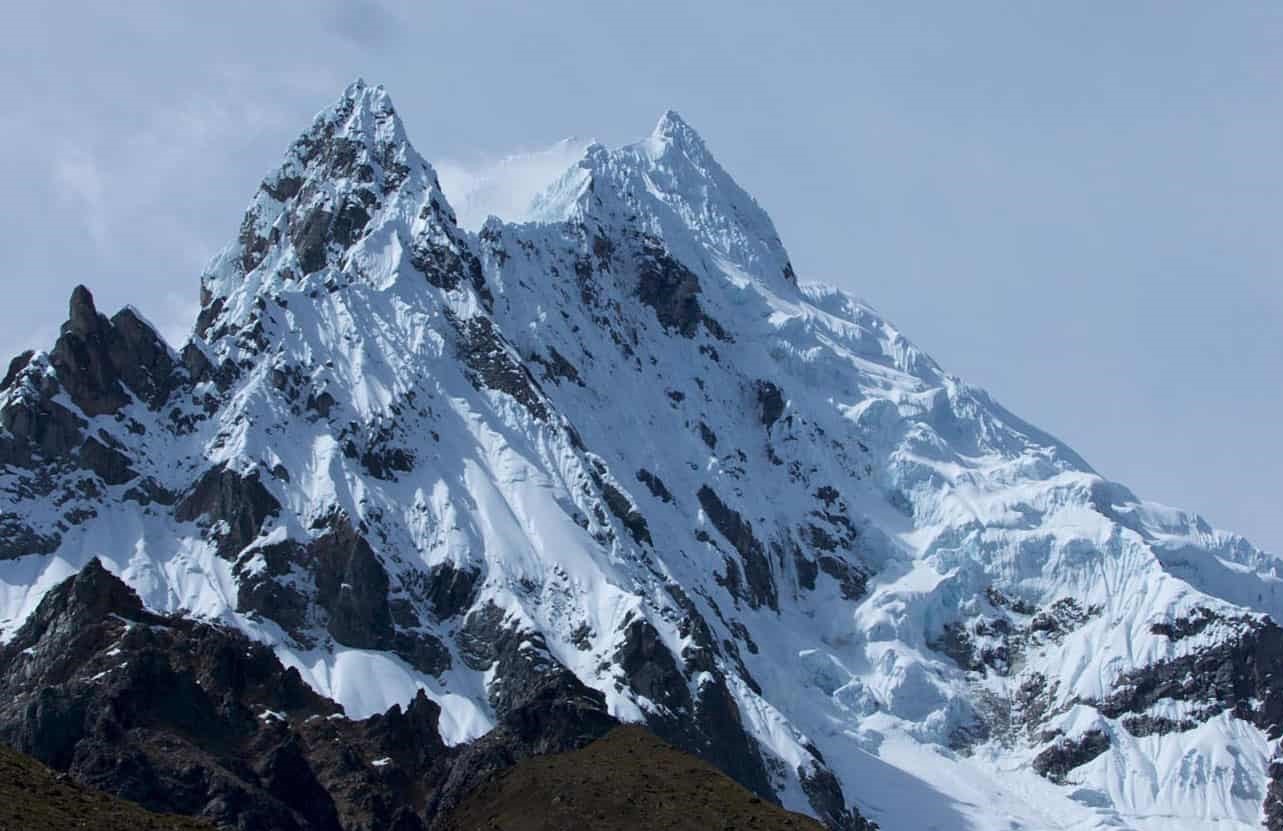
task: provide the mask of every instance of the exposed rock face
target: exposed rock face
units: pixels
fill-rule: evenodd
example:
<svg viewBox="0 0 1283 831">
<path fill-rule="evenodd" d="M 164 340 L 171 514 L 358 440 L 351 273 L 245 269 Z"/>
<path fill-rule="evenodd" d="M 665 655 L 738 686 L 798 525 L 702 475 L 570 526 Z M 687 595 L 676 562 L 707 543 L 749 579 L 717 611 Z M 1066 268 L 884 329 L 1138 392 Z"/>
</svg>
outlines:
<svg viewBox="0 0 1283 831">
<path fill-rule="evenodd" d="M 1110 743 L 1108 735 L 1100 730 L 1090 730 L 1075 739 L 1059 739 L 1053 745 L 1042 752 L 1033 760 L 1033 767 L 1041 775 L 1057 783 L 1064 783 L 1070 771 L 1098 757 L 1109 749 Z"/>
<path fill-rule="evenodd" d="M 295 671 L 283 669 L 270 650 L 222 628 L 147 613 L 131 590 L 95 562 L 53 590 L 0 656 L 5 704 L 0 710 L 0 733 L 7 742 L 86 784 L 134 801 L 150 809 L 201 816 L 240 828 L 334 829 L 392 822 L 392 807 L 358 800 L 339 805 L 329 792 L 377 782 L 379 772 L 369 766 L 371 752 L 402 753 L 412 735 L 419 761 L 431 764 L 445 750 L 435 732 L 436 708 L 424 699 L 413 704 L 406 719 L 397 711 L 386 717 L 407 721 L 400 736 L 380 736 L 378 718 L 362 723 L 332 718 L 339 709 L 309 689 Z"/>
<path fill-rule="evenodd" d="M 74 402 L 89 416 L 113 413 L 127 402 L 128 397 L 121 383 L 119 369 L 111 358 L 115 339 L 113 329 L 109 321 L 97 312 L 91 295 L 85 287 L 77 286 L 71 298 L 69 316 L 50 358 L 61 382 Z"/>
<path fill-rule="evenodd" d="M 726 505 L 712 488 L 705 485 L 698 492 L 699 503 L 716 529 L 737 551 L 742 561 L 747 583 L 745 599 L 753 606 L 766 605 L 777 609 L 777 591 L 763 544 L 754 536 L 752 525 L 737 512 Z"/>
<path fill-rule="evenodd" d="M 876 831 L 878 826 L 846 806 L 841 788 L 835 776 L 826 768 L 822 766 L 811 772 L 799 771 L 801 784 L 817 814 L 828 828 L 843 831 Z"/>
<path fill-rule="evenodd" d="M 137 477 L 138 473 L 131 467 L 132 460 L 117 447 L 109 445 L 93 437 L 88 437 L 78 453 L 82 466 L 94 472 L 107 485 L 117 485 L 126 483 Z"/>
<path fill-rule="evenodd" d="M 488 777 L 531 755 L 581 748 L 614 725 L 598 692 L 541 684 L 482 741 L 450 750 L 436 732 L 440 709 L 421 694 L 409 704 L 358 722 L 344 717 L 336 705 L 312 692 L 293 669 L 285 670 L 268 649 L 222 627 L 146 612 L 136 594 L 95 560 L 50 592 L 12 641 L 0 649 L 0 738 L 82 783 L 128 799 L 150 809 L 203 817 L 224 826 L 248 829 L 422 829 Z"/>
<path fill-rule="evenodd" d="M 1216 621 L 1237 631 L 1237 636 L 1179 657 L 1157 662 L 1141 670 L 1125 673 L 1118 679 L 1111 694 L 1097 705 L 1102 714 L 1112 717 L 1123 717 L 1123 723 L 1133 734 L 1142 734 L 1189 728 L 1177 722 L 1155 722 L 1142 715 L 1159 701 L 1185 702 L 1193 706 L 1199 715 L 1191 721 L 1195 724 L 1220 712 L 1231 711 L 1237 717 L 1257 725 L 1273 739 L 1283 738 L 1283 673 L 1278 672 L 1283 663 L 1283 630 L 1270 619 L 1217 620 L 1205 611 L 1190 618 L 1182 618 L 1160 629 L 1160 635 L 1175 640 L 1198 633 Z"/>
<path fill-rule="evenodd" d="M 129 391 L 153 408 L 159 407 L 167 398 L 172 384 L 175 363 L 169 349 L 150 326 L 144 322 L 130 309 L 123 310 L 110 320 L 97 312 L 92 296 L 84 286 L 77 286 L 71 297 L 68 322 L 63 325 L 61 335 L 51 354 L 51 361 L 60 382 L 80 409 L 89 416 L 115 413 L 129 401 Z"/>
<path fill-rule="evenodd" d="M 781 388 L 769 381 L 757 381 L 755 385 L 756 396 L 759 408 L 759 413 L 762 424 L 769 430 L 774 423 L 784 414 L 785 402 Z"/>
<path fill-rule="evenodd" d="M 963 668 L 983 674 L 994 673 L 1008 676 L 1028 649 L 1050 642 L 1057 643 L 1091 619 L 1100 615 L 1102 609 L 1097 606 L 1085 608 L 1074 598 L 1059 598 L 1044 609 L 1005 597 L 991 587 L 986 596 L 997 612 L 993 617 L 978 617 L 967 625 L 947 624 L 940 636 L 931 643 L 932 647 L 950 656 Z"/>
<path fill-rule="evenodd" d="M 515 399 L 538 421 L 548 421 L 549 413 L 537 383 L 527 368 L 514 358 L 488 318 L 479 317 L 456 322 L 460 337 L 459 356 L 469 370 L 469 377 L 479 389 L 490 389 L 505 393 Z"/>
<path fill-rule="evenodd" d="M 9 513 L 0 513 L 0 560 L 13 559 L 34 554 L 49 554 L 56 550 L 61 542 L 61 536 L 57 534 L 42 535 L 23 522 L 20 515 Z"/>
<path fill-rule="evenodd" d="M 1269 831 L 1281 831 L 1283 827 L 1283 762 L 1276 758 L 1270 762 L 1269 773 L 1269 778 L 1263 810 L 1264 818 L 1264 827 Z"/>
<path fill-rule="evenodd" d="M 467 796 L 498 773 L 525 759 L 535 756 L 562 753 L 582 747 L 605 734 L 617 724 L 606 712 L 602 696 L 562 675 L 550 682 L 537 685 L 520 705 L 506 713 L 494 731 L 457 751 L 456 760 L 438 789 L 428 801 L 428 812 L 434 816 L 433 828 L 450 828 L 450 814 Z"/>
<path fill-rule="evenodd" d="M 664 644 L 655 628 L 645 620 L 636 619 L 625 625 L 622 642 L 613 657 L 631 687 L 660 708 L 648 718 L 648 724 L 655 733 L 716 765 L 745 787 L 769 799 L 773 796 L 762 760 L 755 747 L 747 740 L 738 709 L 728 692 L 723 678 L 718 673 L 704 681 L 693 697 L 678 661 Z M 694 657 L 689 663 L 702 668 L 710 665 Z"/>
<path fill-rule="evenodd" d="M 663 482 L 658 476 L 643 468 L 637 472 L 637 478 L 641 482 L 649 489 L 653 496 L 665 503 L 673 503 L 673 497 L 671 493 Z"/>
<path fill-rule="evenodd" d="M 653 308 L 661 324 L 678 332 L 687 339 L 694 337 L 705 317 L 697 299 L 700 289 L 698 277 L 686 267 L 656 247 L 650 247 L 639 261 L 639 280 L 638 295 L 641 302 Z"/>
<path fill-rule="evenodd" d="M 15 357 L 10 361 L 8 369 L 2 380 L 0 380 L 0 391 L 7 389 L 12 385 L 22 371 L 30 362 L 35 353 L 33 350 L 27 350 Z"/>
<path fill-rule="evenodd" d="M 602 491 L 604 501 L 612 514 L 619 518 L 634 540 L 640 545 L 652 545 L 652 540 L 646 520 L 644 516 L 624 493 L 612 484 L 598 478 L 598 484 Z"/>
<path fill-rule="evenodd" d="M 53 552 L 69 526 L 79 525 L 96 515 L 98 498 L 104 488 L 129 484 L 125 497 L 141 503 L 166 500 L 166 491 L 150 478 L 140 481 L 137 460 L 128 438 L 147 430 L 140 422 L 125 415 L 124 408 L 136 400 L 142 408 L 156 411 L 185 380 L 166 344 L 136 313 L 126 308 L 110 320 L 97 312 L 90 291 L 79 285 L 73 293 L 67 320 L 52 353 L 26 353 L 13 361 L 0 389 L 0 467 L 7 467 L 14 477 L 13 493 L 51 497 L 59 514 L 43 525 L 29 523 L 16 514 L 0 511 L 0 521 L 8 532 L 0 543 L 0 559 Z M 90 431 L 90 417 L 113 416 L 119 432 L 100 426 Z"/>
<path fill-rule="evenodd" d="M 281 506 L 262 483 L 256 471 L 248 475 L 241 475 L 219 464 L 206 472 L 176 507 L 175 518 L 182 523 L 202 519 L 212 526 L 219 525 L 219 552 L 226 557 L 233 557 L 257 537 L 266 519 L 279 514 Z"/>
<path fill-rule="evenodd" d="M 359 648 L 381 649 L 393 652 L 421 671 L 436 676 L 450 667 L 449 651 L 437 638 L 425 632 L 413 631 L 419 622 L 413 616 L 398 623 L 389 599 L 390 582 L 386 572 L 367 541 L 355 531 L 346 519 L 336 521 L 332 530 L 309 545 L 303 559 L 312 568 L 317 592 L 316 602 L 328 615 L 327 629 L 338 643 Z"/>
<path fill-rule="evenodd" d="M 339 645 L 392 652 L 420 671 L 435 676 L 450 668 L 450 651 L 437 637 L 421 629 L 421 621 L 409 602 L 394 602 L 390 577 L 369 543 L 344 515 L 327 517 L 318 536 L 305 544 L 289 541 L 256 547 L 238 560 L 235 571 L 243 582 L 238 597 L 238 610 L 267 618 L 279 624 L 297 643 L 314 645 L 321 629 Z M 466 599 L 467 576 L 445 571 L 426 578 L 427 591 L 432 597 L 434 610 Z"/>
</svg>

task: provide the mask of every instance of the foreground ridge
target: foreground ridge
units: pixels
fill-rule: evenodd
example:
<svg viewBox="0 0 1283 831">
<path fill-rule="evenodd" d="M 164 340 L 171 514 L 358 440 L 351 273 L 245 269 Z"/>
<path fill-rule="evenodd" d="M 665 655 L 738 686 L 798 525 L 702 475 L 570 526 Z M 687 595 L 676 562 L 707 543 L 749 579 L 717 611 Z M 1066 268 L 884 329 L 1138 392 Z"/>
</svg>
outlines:
<svg viewBox="0 0 1283 831">
<path fill-rule="evenodd" d="M 69 828 L 93 828 L 97 831 L 213 831 L 213 825 L 183 817 L 157 815 L 120 800 L 82 788 L 60 777 L 37 761 L 0 745 L 0 831 L 62 831 Z"/>
<path fill-rule="evenodd" d="M 640 727 L 620 727 L 579 751 L 529 759 L 473 792 L 444 823 L 448 831 L 501 828 L 511 831 L 533 831 L 550 828 L 593 828 L 599 831 L 638 831 L 655 828 L 698 831 L 710 828 L 752 828 L 764 831 L 821 831 L 824 827 L 810 818 L 790 813 L 761 800 L 707 764 L 671 748 Z"/>
<path fill-rule="evenodd" d="M 664 741 L 703 759 L 764 800 L 815 816 L 831 828 L 1162 828 L 1283 828 L 1275 750 L 1283 725 L 1278 559 L 1191 514 L 1147 503 L 934 362 L 868 306 L 837 290 L 800 281 L 768 216 L 720 166 L 694 128 L 670 111 L 642 142 L 613 150 L 597 145 L 535 199 L 524 224 L 492 218 L 474 235 L 461 228 L 432 166 L 415 151 L 386 91 L 357 81 L 313 121 L 256 191 L 236 237 L 201 275 L 201 308 L 191 339 L 175 351 L 131 308 L 107 318 L 81 286 L 53 349 L 18 355 L 0 385 L 0 624 L 11 685 L 43 673 L 54 695 L 90 702 L 115 683 L 111 651 L 140 632 L 201 631 L 254 644 L 253 661 L 285 680 L 320 722 L 348 725 L 419 711 L 432 752 L 398 779 L 326 777 L 333 761 L 298 752 L 281 771 L 318 782 L 337 813 L 292 818 L 299 828 L 364 827 L 375 801 L 431 823 L 447 809 L 415 788 L 462 748 L 488 747 L 449 802 L 515 761 L 505 741 L 530 754 L 583 746 L 557 712 L 599 724 L 642 723 Z M 45 742 L 39 707 L 0 709 L 0 736 L 55 767 L 85 779 L 116 741 L 74 706 L 53 721 L 66 744 Z M 261 795 L 279 752 L 262 737 L 276 720 L 253 711 L 191 747 L 202 759 L 238 735 L 237 788 Z M 67 634 L 40 612 L 74 574 L 111 590 L 74 619 L 102 636 L 77 648 L 77 665 L 33 669 Z M 178 799 L 182 778 L 161 764 L 152 780 L 158 799 Z M 186 672 L 242 695 L 239 678 L 192 666 Z M 319 737 L 275 705 L 301 744 Z M 151 662 L 188 640 L 158 636 Z M 181 811 L 237 810 L 188 800 Z"/>
</svg>

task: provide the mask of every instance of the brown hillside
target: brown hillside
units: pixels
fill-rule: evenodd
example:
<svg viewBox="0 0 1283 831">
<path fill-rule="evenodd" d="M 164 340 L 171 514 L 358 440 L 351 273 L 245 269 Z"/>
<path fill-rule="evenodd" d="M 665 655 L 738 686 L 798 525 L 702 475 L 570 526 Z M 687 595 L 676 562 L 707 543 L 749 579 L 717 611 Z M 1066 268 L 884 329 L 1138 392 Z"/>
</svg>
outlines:
<svg viewBox="0 0 1283 831">
<path fill-rule="evenodd" d="M 214 831 L 214 826 L 189 818 L 152 813 L 132 803 L 75 784 L 31 758 L 0 744 L 0 831 L 172 831 Z"/>
<path fill-rule="evenodd" d="M 579 751 L 528 759 L 470 794 L 442 826 L 448 831 L 566 831 L 570 829 L 591 829 L 595 831 L 639 831 L 655 829 L 694 831 L 824 831 L 823 826 L 811 818 L 789 812 L 760 799 L 706 763 L 673 748 L 640 727 L 623 726 Z"/>
</svg>

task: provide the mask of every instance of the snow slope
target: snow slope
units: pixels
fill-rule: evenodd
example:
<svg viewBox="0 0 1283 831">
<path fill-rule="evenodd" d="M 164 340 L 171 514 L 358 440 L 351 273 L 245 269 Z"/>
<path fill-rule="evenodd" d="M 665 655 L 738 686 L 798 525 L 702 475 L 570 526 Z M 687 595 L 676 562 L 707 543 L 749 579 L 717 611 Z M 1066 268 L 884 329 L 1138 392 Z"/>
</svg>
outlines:
<svg viewBox="0 0 1283 831">
<path fill-rule="evenodd" d="M 944 370 L 869 307 L 839 290 L 799 282 L 769 217 L 724 171 L 692 128 L 670 111 L 642 142 L 613 150 L 593 144 L 512 223 L 491 216 L 473 233 L 461 227 L 433 168 L 413 150 L 384 90 L 357 82 L 304 133 L 255 195 L 236 240 L 202 274 L 202 311 L 189 345 L 166 353 L 168 394 L 149 402 L 126 377 L 115 410 L 78 391 L 56 350 L 27 357 L 0 391 L 3 526 L 16 545 L 0 563 L 0 625 L 9 636 L 51 586 L 97 555 L 156 608 L 223 620 L 270 644 L 317 689 L 361 717 L 425 692 L 443 707 L 443 734 L 452 744 L 480 736 L 530 675 L 562 668 L 605 694 L 613 715 L 647 721 L 705 751 L 739 778 L 839 827 L 841 797 L 885 829 L 1246 829 L 1260 826 L 1283 699 L 1269 668 L 1278 658 L 1279 560 L 1191 514 L 1152 504 L 1101 478 L 1074 452 Z M 64 448 L 29 426 L 56 406 L 80 426 Z M 128 470 L 106 469 L 88 441 L 123 454 Z M 823 783 L 829 771 L 840 786 L 838 810 Z"/>
</svg>

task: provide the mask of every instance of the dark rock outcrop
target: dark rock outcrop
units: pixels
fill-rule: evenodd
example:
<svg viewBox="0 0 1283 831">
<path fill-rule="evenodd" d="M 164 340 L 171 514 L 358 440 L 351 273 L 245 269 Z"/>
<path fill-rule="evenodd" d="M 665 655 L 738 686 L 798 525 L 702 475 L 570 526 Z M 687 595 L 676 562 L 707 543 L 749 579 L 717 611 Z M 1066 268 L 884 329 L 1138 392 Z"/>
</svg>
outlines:
<svg viewBox="0 0 1283 831">
<path fill-rule="evenodd" d="M 32 554 L 49 554 L 55 551 L 61 543 L 61 535 L 55 532 L 42 533 L 28 525 L 20 514 L 9 512 L 0 512 L 0 560 L 14 559 Z"/>
<path fill-rule="evenodd" d="M 89 416 L 114 413 L 130 401 L 130 391 L 153 409 L 159 408 L 167 399 L 176 381 L 174 377 L 175 362 L 168 348 L 152 328 L 130 309 L 124 309 L 110 320 L 96 310 L 92 295 L 84 286 L 76 286 L 69 303 L 69 317 L 49 357 L 58 379 L 76 405 Z"/>
<path fill-rule="evenodd" d="M 626 625 L 613 659 L 624 673 L 624 679 L 633 690 L 662 708 L 648 715 L 647 726 L 665 740 L 714 764 L 743 786 L 768 799 L 775 799 L 758 746 L 747 734 L 738 709 L 721 673 L 711 664 L 700 662 L 701 669 L 707 667 L 710 673 L 692 695 L 688 680 L 672 653 L 663 643 L 653 625 L 641 618 L 635 618 Z"/>
<path fill-rule="evenodd" d="M 646 244 L 638 260 L 638 300 L 653 309 L 660 323 L 667 329 L 673 330 L 688 338 L 693 338 L 701 325 L 717 339 L 726 339 L 726 334 L 719 324 L 704 313 L 697 297 L 701 291 L 698 278 L 691 270 L 656 244 Z"/>
<path fill-rule="evenodd" d="M 678 716 L 690 711 L 693 702 L 686 682 L 671 651 L 666 647 L 652 624 L 642 618 L 635 618 L 624 627 L 622 640 L 614 655 L 614 662 L 620 669 L 631 688 L 655 704 Z"/>
<path fill-rule="evenodd" d="M 464 320 L 452 319 L 459 335 L 458 354 L 466 367 L 469 379 L 479 390 L 490 389 L 505 393 L 522 405 L 532 417 L 540 421 L 549 421 L 549 411 L 536 381 L 524 364 L 515 359 L 489 317 L 477 316 Z"/>
<path fill-rule="evenodd" d="M 1283 831 L 1283 759 L 1276 754 L 1275 758 L 1270 763 L 1268 771 L 1269 778 L 1263 808 L 1263 823 L 1266 831 Z"/>
<path fill-rule="evenodd" d="M 868 577 L 859 569 L 837 556 L 821 555 L 817 560 L 819 570 L 831 577 L 838 583 L 839 589 L 843 597 L 848 600 L 857 601 L 865 595 Z"/>
<path fill-rule="evenodd" d="M 107 485 L 123 484 L 137 477 L 138 473 L 131 467 L 132 460 L 116 446 L 111 446 L 93 437 L 88 437 L 79 451 L 80 462 L 83 466 L 97 474 Z"/>
<path fill-rule="evenodd" d="M 20 370 L 17 378 L 29 377 L 25 387 L 15 393 L 0 411 L 0 465 L 31 469 L 48 462 L 68 461 L 83 441 L 83 431 L 88 423 L 53 398 L 58 392 L 58 384 L 48 377 L 29 378 L 31 374 Z"/>
<path fill-rule="evenodd" d="M 118 369 L 110 359 L 110 355 L 114 332 L 107 318 L 97 313 L 91 293 L 83 286 L 77 286 L 70 299 L 69 318 L 63 325 L 61 334 L 51 353 L 51 362 L 57 372 L 58 378 L 70 397 L 85 414 L 92 416 L 114 412 L 130 400 L 120 381 Z"/>
<path fill-rule="evenodd" d="M 327 630 L 338 643 L 359 648 L 380 649 L 394 652 L 420 671 L 434 675 L 445 671 L 451 664 L 446 646 L 429 633 L 396 626 L 389 598 L 390 581 L 386 571 L 366 539 L 353 528 L 350 522 L 343 518 L 334 521 L 329 532 L 308 544 L 303 560 L 311 570 L 317 591 L 316 602 L 327 615 Z"/>
<path fill-rule="evenodd" d="M 1227 710 L 1262 729 L 1274 740 L 1283 736 L 1283 674 L 1277 671 L 1283 663 L 1283 630 L 1269 618 L 1245 618 L 1223 622 L 1238 629 L 1238 636 L 1221 640 L 1205 648 L 1125 673 L 1116 681 L 1113 691 L 1096 705 L 1102 714 L 1112 718 L 1142 715 L 1162 699 L 1186 702 L 1197 706 L 1200 721 Z M 1174 633 L 1182 627 L 1177 623 Z"/>
<path fill-rule="evenodd" d="M 13 358 L 10 362 L 6 373 L 0 383 L 0 391 L 6 390 L 15 382 L 19 375 L 29 364 L 35 353 L 33 350 L 26 350 Z"/>
<path fill-rule="evenodd" d="M 256 539 L 266 519 L 279 515 L 281 506 L 263 484 L 257 471 L 243 476 L 223 465 L 218 465 L 207 470 L 176 506 L 175 517 L 180 523 L 201 519 L 210 524 L 223 523 L 225 528 L 218 540 L 219 554 L 225 557 L 233 557 Z"/>
<path fill-rule="evenodd" d="M 217 823 L 244 829 L 330 829 L 389 827 L 399 807 L 416 805 L 412 778 L 426 776 L 448 754 L 436 731 L 437 708 L 422 697 L 404 714 L 396 707 L 389 714 L 357 723 L 341 717 L 336 705 L 313 692 L 294 670 L 285 670 L 269 649 L 223 627 L 147 612 L 135 594 L 95 560 L 49 593 L 10 644 L 0 649 L 0 738 L 81 782 L 136 802 L 149 809 L 205 817 Z M 398 775 L 370 763 L 384 757 L 396 760 Z"/>
<path fill-rule="evenodd" d="M 460 568 L 450 563 L 443 563 L 431 568 L 426 577 L 426 585 L 418 589 L 428 604 L 432 614 L 440 621 L 456 617 L 468 609 L 473 603 L 481 576 L 481 571 L 477 568 Z"/>
<path fill-rule="evenodd" d="M 536 756 L 563 753 L 581 748 L 610 731 L 618 723 L 606 713 L 604 696 L 563 675 L 556 675 L 537 684 L 519 705 L 504 713 L 494 731 L 458 749 L 447 774 L 428 800 L 426 813 L 435 818 L 432 825 L 434 829 L 451 828 L 449 816 L 468 795 L 503 771 L 524 760 Z"/>
<path fill-rule="evenodd" d="M 1064 784 L 1070 771 L 1093 760 L 1108 750 L 1110 746 L 1109 736 L 1101 730 L 1089 730 L 1076 739 L 1059 738 L 1049 747 L 1038 754 L 1032 762 L 1032 766 L 1036 772 L 1048 779 L 1059 784 Z"/>
<path fill-rule="evenodd" d="M 799 769 L 798 774 L 801 786 L 816 814 L 830 831 L 877 831 L 878 826 L 846 806 L 841 788 L 835 776 L 824 764 L 823 759 L 817 759 L 817 767 L 809 773 L 805 770 Z"/>
<path fill-rule="evenodd" d="M 608 508 L 621 522 L 637 544 L 652 545 L 652 540 L 646 520 L 629 497 L 611 483 L 599 478 L 598 483 L 602 493 L 603 500 Z"/>
<path fill-rule="evenodd" d="M 673 496 L 662 480 L 655 474 L 643 468 L 639 470 L 636 475 L 638 480 L 645 485 L 654 497 L 665 503 L 673 503 Z"/>
<path fill-rule="evenodd" d="M 148 809 L 202 817 L 220 825 L 253 831 L 373 831 L 377 829 L 427 829 L 441 812 L 459 803 L 474 788 L 523 758 L 580 748 L 614 727 L 601 694 L 581 685 L 565 672 L 532 676 L 519 701 L 506 710 L 495 730 L 474 743 L 447 749 L 436 730 L 440 709 L 421 693 L 409 704 L 359 722 L 343 717 L 336 704 L 313 693 L 294 669 L 285 669 L 269 648 L 216 625 L 150 613 L 128 587 L 95 560 L 49 592 L 10 643 L 0 648 L 0 740 L 68 774 L 71 780 L 136 802 Z"/>
<path fill-rule="evenodd" d="M 238 610 L 268 618 L 279 624 L 296 642 L 310 646 L 327 633 L 336 643 L 357 648 L 391 651 L 422 672 L 436 676 L 450 667 L 450 652 L 438 638 L 424 630 L 413 606 L 404 596 L 393 602 L 392 583 L 384 566 L 363 535 L 341 513 L 324 520 L 318 536 L 306 543 L 289 540 L 251 549 L 233 568 L 240 582 Z M 465 587 L 443 588 L 447 594 L 439 601 L 449 602 L 449 591 L 462 591 Z"/>
<path fill-rule="evenodd" d="M 454 290 L 466 281 L 477 293 L 486 307 L 490 308 L 493 303 L 493 297 L 486 284 L 480 261 L 466 246 L 452 242 L 446 242 L 428 235 L 424 235 L 416 240 L 411 252 L 411 264 L 424 275 L 430 284 L 447 291 Z"/>
<path fill-rule="evenodd" d="M 747 591 L 744 598 L 754 607 L 765 605 L 773 609 L 778 608 L 777 591 L 764 547 L 754 535 L 751 524 L 737 512 L 727 506 L 710 486 L 703 485 L 697 493 L 700 505 L 714 526 L 739 554 L 743 562 L 747 584 Z"/>
<path fill-rule="evenodd" d="M 755 390 L 758 407 L 759 419 L 768 432 L 773 425 L 782 415 L 785 407 L 785 403 L 782 391 L 776 384 L 768 381 L 758 381 L 755 385 Z"/>
</svg>

